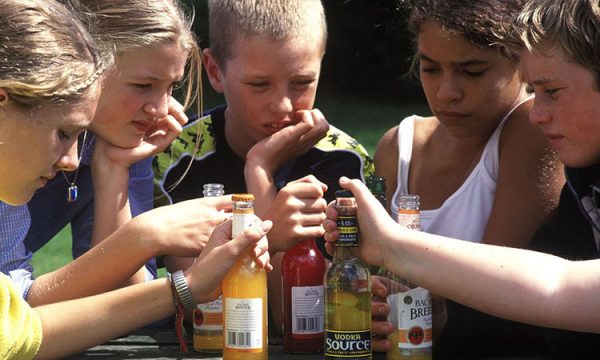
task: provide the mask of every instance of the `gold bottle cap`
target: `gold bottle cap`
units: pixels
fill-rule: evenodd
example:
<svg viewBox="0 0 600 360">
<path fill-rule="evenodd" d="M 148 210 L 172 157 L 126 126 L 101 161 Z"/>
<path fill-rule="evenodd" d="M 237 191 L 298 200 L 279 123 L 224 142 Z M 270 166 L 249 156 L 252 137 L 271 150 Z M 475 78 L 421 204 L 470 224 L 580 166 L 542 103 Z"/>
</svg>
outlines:
<svg viewBox="0 0 600 360">
<path fill-rule="evenodd" d="M 232 201 L 236 201 L 235 202 L 239 201 L 246 202 L 255 201 L 255 198 L 253 194 L 233 194 L 232 197 Z"/>
</svg>

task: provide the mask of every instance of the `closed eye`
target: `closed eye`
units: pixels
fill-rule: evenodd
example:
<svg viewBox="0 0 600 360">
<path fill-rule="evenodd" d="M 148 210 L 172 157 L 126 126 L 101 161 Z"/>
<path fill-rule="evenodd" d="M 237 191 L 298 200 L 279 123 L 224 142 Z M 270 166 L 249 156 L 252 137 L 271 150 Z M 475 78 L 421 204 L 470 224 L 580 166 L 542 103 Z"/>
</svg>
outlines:
<svg viewBox="0 0 600 360">
<path fill-rule="evenodd" d="M 62 140 L 70 141 L 72 137 L 72 134 L 66 132 L 62 130 L 59 130 L 58 133 L 59 139 Z"/>
</svg>

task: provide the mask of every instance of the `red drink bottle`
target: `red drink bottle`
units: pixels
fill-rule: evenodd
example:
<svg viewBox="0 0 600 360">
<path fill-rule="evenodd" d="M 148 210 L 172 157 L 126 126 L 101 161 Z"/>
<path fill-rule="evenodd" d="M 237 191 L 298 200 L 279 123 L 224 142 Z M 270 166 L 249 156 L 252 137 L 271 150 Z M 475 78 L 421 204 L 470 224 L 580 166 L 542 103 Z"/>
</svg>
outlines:
<svg viewBox="0 0 600 360">
<path fill-rule="evenodd" d="M 325 258 L 317 247 L 315 239 L 310 239 L 301 242 L 286 252 L 282 260 L 283 314 L 284 321 L 283 328 L 283 345 L 285 351 L 297 353 L 315 353 L 323 351 L 324 335 L 324 289 L 323 280 L 326 267 Z"/>
</svg>

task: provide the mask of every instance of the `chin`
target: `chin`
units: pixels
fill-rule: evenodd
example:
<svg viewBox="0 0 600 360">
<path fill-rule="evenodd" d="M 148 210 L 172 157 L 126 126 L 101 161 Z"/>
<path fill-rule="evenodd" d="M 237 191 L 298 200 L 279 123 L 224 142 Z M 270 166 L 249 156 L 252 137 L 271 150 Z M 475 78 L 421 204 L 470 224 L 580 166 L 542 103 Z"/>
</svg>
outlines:
<svg viewBox="0 0 600 360">
<path fill-rule="evenodd" d="M 4 196 L 3 194 L 1 201 L 2 201 L 10 205 L 15 206 L 23 205 L 30 201 L 34 195 L 34 191 L 24 191 L 18 196 Z"/>
</svg>

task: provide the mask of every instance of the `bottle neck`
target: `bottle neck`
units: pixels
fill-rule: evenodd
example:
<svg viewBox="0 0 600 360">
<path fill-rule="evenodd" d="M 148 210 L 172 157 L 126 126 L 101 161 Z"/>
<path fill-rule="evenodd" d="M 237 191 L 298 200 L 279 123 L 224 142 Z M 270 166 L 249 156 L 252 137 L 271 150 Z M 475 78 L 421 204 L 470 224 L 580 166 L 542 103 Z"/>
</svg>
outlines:
<svg viewBox="0 0 600 360">
<path fill-rule="evenodd" d="M 334 250 L 333 260 L 352 259 L 357 259 L 359 256 L 359 248 L 357 247 L 340 247 L 336 246 Z"/>
</svg>

